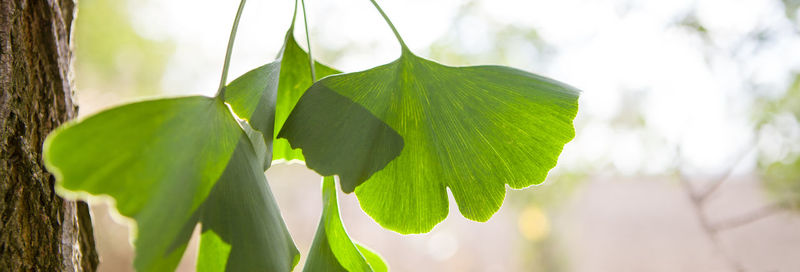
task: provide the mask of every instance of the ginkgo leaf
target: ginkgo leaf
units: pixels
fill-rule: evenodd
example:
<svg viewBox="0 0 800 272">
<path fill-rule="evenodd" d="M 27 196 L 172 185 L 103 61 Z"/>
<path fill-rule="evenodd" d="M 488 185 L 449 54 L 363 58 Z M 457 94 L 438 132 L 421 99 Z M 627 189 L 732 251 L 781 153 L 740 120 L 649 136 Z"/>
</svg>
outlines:
<svg viewBox="0 0 800 272">
<path fill-rule="evenodd" d="M 252 70 L 239 77 L 226 86 L 226 93 L 225 98 L 238 117 L 248 120 L 251 127 L 263 133 L 267 149 L 269 155 L 265 159 L 263 169 L 268 168 L 272 160 L 272 136 L 274 132 L 276 96 L 278 87 L 278 82 L 281 66 L 280 59 Z"/>
<path fill-rule="evenodd" d="M 289 139 L 293 148 L 301 147 L 306 159 L 306 165 L 324 176 L 336 174 L 340 176 L 342 190 L 349 193 L 354 191 L 357 185 L 382 168 L 399 155 L 404 145 L 403 138 L 394 130 L 362 106 L 337 93 L 312 86 L 303 96 L 295 108 L 278 136 Z"/>
<path fill-rule="evenodd" d="M 273 62 L 252 70 L 246 73 L 230 83 L 226 88 L 226 100 L 231 106 L 240 118 L 247 119 L 253 128 L 263 133 L 265 138 L 276 135 L 278 131 L 302 94 L 313 83 L 311 79 L 308 54 L 300 48 L 293 36 L 293 24 L 286 35 L 283 47 L 277 59 Z M 264 138 L 268 148 L 272 150 L 272 157 L 268 160 L 304 160 L 301 151 L 292 149 L 285 139 Z M 323 77 L 341 72 L 315 61 L 316 76 Z"/>
<path fill-rule="evenodd" d="M 218 100 L 204 96 L 150 101 L 121 106 L 60 129 L 48 138 L 45 152 L 50 171 L 60 172 L 59 183 L 64 193 L 87 192 L 94 195 L 107 195 L 113 198 L 120 213 L 133 219 L 138 230 L 135 240 L 137 254 L 134 265 L 140 271 L 172 270 L 180 259 L 194 227 L 200 221 L 204 227 L 202 251 L 205 257 L 199 261 L 207 272 L 220 265 L 231 269 L 256 267 L 271 271 L 289 271 L 297 262 L 299 255 L 286 229 L 263 174 L 270 162 L 267 144 L 272 142 L 272 136 L 266 139 L 245 122 L 238 124 L 227 106 Z M 248 72 L 227 86 L 231 108 L 271 134 L 275 105 L 279 63 L 274 62 Z M 223 255 L 207 253 L 225 248 L 231 251 Z"/>
<path fill-rule="evenodd" d="M 293 146 L 302 148 L 309 167 L 326 175 L 339 174 L 342 178 L 343 187 L 362 184 L 355 190 L 362 209 L 384 227 L 403 233 L 428 232 L 448 215 L 447 187 L 451 190 L 461 212 L 467 218 L 478 221 L 486 221 L 498 210 L 504 200 L 506 183 L 513 188 L 522 188 L 543 182 L 549 170 L 555 166 L 563 146 L 574 137 L 573 120 L 577 112 L 578 90 L 557 81 L 516 69 L 499 66 L 450 67 L 417 57 L 405 48 L 397 61 L 361 72 L 330 76 L 315 83 L 301 98 L 279 135 L 288 139 Z M 393 142 L 363 141 L 367 138 L 380 139 L 385 132 L 368 128 L 358 129 L 363 112 L 343 110 L 339 107 L 355 108 L 349 104 L 361 106 L 401 136 L 404 143 L 401 154 L 382 169 L 363 166 L 385 157 L 353 157 L 336 154 L 343 148 L 374 153 L 393 148 Z M 339 124 L 319 127 L 324 129 L 311 134 L 302 127 L 309 122 L 316 124 Z M 351 175 L 352 171 L 367 174 Z M 370 173 L 375 173 L 362 185 Z M 366 132 L 373 136 L 362 136 Z"/>
<path fill-rule="evenodd" d="M 253 130 L 245 123 L 242 124 L 248 135 L 241 138 L 227 167 L 206 200 L 195 213 L 194 220 L 187 222 L 186 229 L 191 229 L 200 221 L 202 230 L 197 267 L 197 271 L 291 271 L 299 259 L 299 254 L 284 223 L 276 202 L 270 190 L 261 165 L 268 153 L 261 133 Z"/>
<path fill-rule="evenodd" d="M 374 272 L 384 272 L 388 271 L 388 266 L 385 262 L 380 255 L 360 244 L 356 244 L 359 250 L 366 260 L 371 267 Z"/>
<path fill-rule="evenodd" d="M 340 218 L 335 183 L 333 177 L 324 177 L 322 182 L 323 210 L 319 225 L 306 262 L 304 267 L 304 271 L 312 272 L 321 271 L 341 271 L 360 272 L 387 271 L 387 267 L 377 254 L 365 249 L 353 243 L 346 232 Z"/>
<path fill-rule="evenodd" d="M 313 82 L 310 73 L 309 56 L 297 43 L 293 35 L 293 24 L 286 34 L 284 45 L 280 55 L 281 60 L 280 77 L 277 94 L 277 110 L 275 116 L 275 131 L 273 135 L 276 136 L 291 111 L 301 96 L 305 91 Z M 285 139 L 276 139 L 273 145 L 273 159 L 289 161 L 294 160 L 305 160 L 300 150 L 293 150 Z M 341 72 L 315 61 L 315 73 L 318 78 L 322 78 L 329 75 L 341 73 Z"/>
<path fill-rule="evenodd" d="M 206 198 L 214 185 L 225 169 L 243 132 L 227 106 L 222 101 L 212 98 L 195 96 L 140 102 L 121 106 L 99 113 L 79 122 L 71 122 L 59 128 L 47 137 L 44 147 L 44 160 L 48 170 L 56 176 L 56 187 L 59 194 L 86 199 L 88 194 L 111 197 L 119 213 L 134 220 L 136 255 L 134 266 L 141 271 L 156 271 L 173 270 L 182 255 L 185 245 L 173 246 L 174 242 L 190 235 L 180 231 L 185 223 Z"/>
<path fill-rule="evenodd" d="M 306 164 L 324 176 L 333 175 L 332 169 L 343 170 L 337 173 L 342 179 L 342 189 L 351 193 L 357 185 L 356 180 L 363 180 L 382 168 L 400 153 L 403 145 L 402 138 L 384 123 L 376 118 L 361 106 L 354 103 L 344 97 L 339 97 L 334 93 L 330 96 L 304 104 L 305 109 L 298 112 L 317 111 L 314 102 L 327 103 L 335 103 L 335 105 L 327 105 L 317 108 L 326 112 L 314 112 L 306 115 L 296 114 L 296 120 L 287 131 L 296 131 L 292 146 L 286 145 L 286 140 L 277 133 L 285 125 L 284 121 L 293 110 L 301 96 L 312 83 L 308 54 L 299 47 L 293 37 L 294 19 L 286 35 L 284 46 L 279 56 L 282 60 L 275 121 L 276 137 L 273 148 L 274 160 L 306 160 L 299 149 L 294 149 L 302 145 L 324 145 L 331 148 L 321 152 L 336 156 L 319 159 L 314 155 L 312 160 L 307 160 Z M 322 77 L 339 73 L 338 71 L 315 62 L 316 75 Z M 319 134 L 330 136 L 324 141 L 342 143 L 344 145 L 332 145 L 320 142 Z M 365 143 L 375 147 L 374 149 L 361 148 Z M 307 148 L 306 152 L 316 152 L 316 148 Z M 347 157 L 353 160 L 338 160 L 337 157 Z M 348 116 L 345 118 L 330 118 L 333 116 Z M 343 132 L 331 135 L 327 132 Z M 317 118 L 326 114 L 328 118 Z"/>
</svg>

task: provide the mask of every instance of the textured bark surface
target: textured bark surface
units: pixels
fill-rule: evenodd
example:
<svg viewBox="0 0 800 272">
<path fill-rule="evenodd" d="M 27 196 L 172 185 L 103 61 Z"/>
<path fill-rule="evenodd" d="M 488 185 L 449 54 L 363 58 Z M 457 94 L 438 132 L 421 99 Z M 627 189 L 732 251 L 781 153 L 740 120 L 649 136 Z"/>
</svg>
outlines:
<svg viewBox="0 0 800 272">
<path fill-rule="evenodd" d="M 71 66 L 71 28 L 75 14 L 76 3 L 72 0 L 0 0 L 0 87 L 2 91 L 0 98 L 0 198 L 0 271 L 95 271 L 98 260 L 95 248 L 88 208 L 85 203 L 62 200 L 53 190 L 54 177 L 45 170 L 42 159 L 42 145 L 46 135 L 60 124 L 76 116 L 77 108 L 72 99 Z"/>
</svg>

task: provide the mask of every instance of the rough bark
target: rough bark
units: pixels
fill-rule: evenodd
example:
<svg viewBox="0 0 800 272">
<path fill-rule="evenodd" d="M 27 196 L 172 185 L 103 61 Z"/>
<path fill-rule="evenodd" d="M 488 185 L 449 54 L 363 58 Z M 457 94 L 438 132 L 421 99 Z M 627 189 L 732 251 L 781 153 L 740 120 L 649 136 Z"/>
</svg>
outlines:
<svg viewBox="0 0 800 272">
<path fill-rule="evenodd" d="M 88 208 L 85 203 L 66 201 L 54 193 L 54 177 L 45 170 L 42 159 L 42 146 L 46 135 L 60 124 L 76 116 L 77 108 L 72 99 L 73 89 L 71 78 L 71 32 L 76 6 L 75 0 L 0 0 L 0 87 L 2 91 L 0 98 L 0 198 L 0 271 L 94 271 L 98 262 Z"/>
</svg>

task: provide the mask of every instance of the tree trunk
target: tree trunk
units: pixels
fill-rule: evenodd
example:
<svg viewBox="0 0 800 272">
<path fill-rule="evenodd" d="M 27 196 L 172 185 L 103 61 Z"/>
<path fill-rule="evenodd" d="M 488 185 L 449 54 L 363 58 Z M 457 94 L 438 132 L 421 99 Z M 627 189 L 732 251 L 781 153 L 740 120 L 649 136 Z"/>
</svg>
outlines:
<svg viewBox="0 0 800 272">
<path fill-rule="evenodd" d="M 98 261 L 94 245 L 91 221 L 87 205 L 81 202 L 66 201 L 54 193 L 54 177 L 45 170 L 41 156 L 43 142 L 48 133 L 65 121 L 75 117 L 77 108 L 72 99 L 71 62 L 71 29 L 76 11 L 75 0 L 0 0 L 0 87 L 2 91 L 0 98 L 0 198 L 0 271 L 95 271 Z"/>
</svg>

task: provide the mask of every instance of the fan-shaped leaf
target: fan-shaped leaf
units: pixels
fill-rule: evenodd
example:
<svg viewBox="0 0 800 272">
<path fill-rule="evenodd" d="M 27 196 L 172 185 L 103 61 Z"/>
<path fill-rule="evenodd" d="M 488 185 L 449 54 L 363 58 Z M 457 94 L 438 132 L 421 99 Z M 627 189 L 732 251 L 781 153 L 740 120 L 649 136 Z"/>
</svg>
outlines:
<svg viewBox="0 0 800 272">
<path fill-rule="evenodd" d="M 291 111 L 301 96 L 313 82 L 310 75 L 309 55 L 299 47 L 293 36 L 293 26 L 288 30 L 281 55 L 280 81 L 277 93 L 277 109 L 275 117 L 275 130 L 274 135 L 276 136 Z M 305 160 L 300 150 L 293 150 L 285 139 L 276 139 L 273 148 L 273 159 L 289 161 L 294 160 Z M 341 73 L 341 72 L 315 61 L 315 72 L 317 77 L 321 78 L 329 75 Z"/>
<path fill-rule="evenodd" d="M 221 101 L 206 97 L 185 97 L 147 101 L 125 105 L 102 112 L 79 122 L 73 122 L 59 128 L 47 138 L 44 149 L 44 157 L 48 170 L 56 175 L 58 191 L 62 194 L 84 197 L 88 194 L 110 196 L 115 202 L 119 213 L 135 220 L 137 232 L 135 242 L 137 256 L 134 264 L 137 270 L 148 271 L 172 270 L 177 264 L 186 244 L 173 246 L 174 240 L 187 239 L 189 234 L 181 232 L 183 225 L 206 198 L 228 163 L 239 139 L 243 133 L 230 111 Z"/>
<path fill-rule="evenodd" d="M 204 97 L 188 97 L 142 102 L 119 107 L 62 128 L 49 137 L 46 146 L 46 158 L 50 171 L 59 172 L 61 191 L 70 194 L 83 191 L 96 195 L 109 195 L 114 199 L 121 214 L 133 218 L 138 231 L 135 241 L 137 255 L 134 266 L 141 271 L 173 270 L 180 259 L 194 227 L 199 222 L 203 223 L 200 269 L 207 271 L 253 269 L 273 271 L 289 271 L 297 262 L 299 255 L 287 231 L 262 172 L 271 162 L 264 138 L 245 122 L 238 124 L 227 106 L 215 99 Z M 232 82 L 227 88 L 230 93 L 227 97 L 237 112 L 248 118 L 271 135 L 275 108 L 279 63 L 274 62 L 253 70 Z"/>
<path fill-rule="evenodd" d="M 551 168 L 555 166 L 563 145 L 574 137 L 573 119 L 577 111 L 578 90 L 559 82 L 509 67 L 492 66 L 450 67 L 417 57 L 405 50 L 403 55 L 394 62 L 361 72 L 330 76 L 314 84 L 301 98 L 279 135 L 302 149 L 310 167 L 326 175 L 341 174 L 343 187 L 360 184 L 375 171 L 369 181 L 355 189 L 362 208 L 382 226 L 403 233 L 427 232 L 448 215 L 448 204 L 446 188 L 450 188 L 462 214 L 471 220 L 486 221 L 498 210 L 504 199 L 506 183 L 513 188 L 521 188 L 542 182 Z M 352 157 L 337 155 L 342 146 L 374 153 L 391 148 L 391 141 L 377 142 L 363 141 L 362 133 L 370 133 L 379 139 L 381 134 L 353 128 L 362 124 L 353 123 L 358 112 L 353 113 L 335 109 L 348 103 L 360 105 L 402 136 L 404 144 L 401 154 L 382 169 L 365 167 L 373 160 L 383 160 L 384 157 Z M 346 123 L 325 128 L 324 132 L 308 136 L 301 125 L 310 120 L 317 124 Z M 347 175 L 352 172 L 369 173 L 358 175 Z M 352 159 L 339 161 L 342 156 Z"/>
<path fill-rule="evenodd" d="M 194 219 L 198 219 L 202 226 L 202 232 L 197 267 L 197 271 L 289 271 L 298 263 L 299 254 L 282 219 L 280 212 L 267 183 L 261 163 L 268 155 L 266 146 L 262 138 L 262 134 L 253 130 L 243 123 L 247 136 L 242 137 L 226 169 L 204 203 L 195 213 Z M 196 225 L 196 221 L 189 221 L 186 227 L 190 229 Z"/>
</svg>

